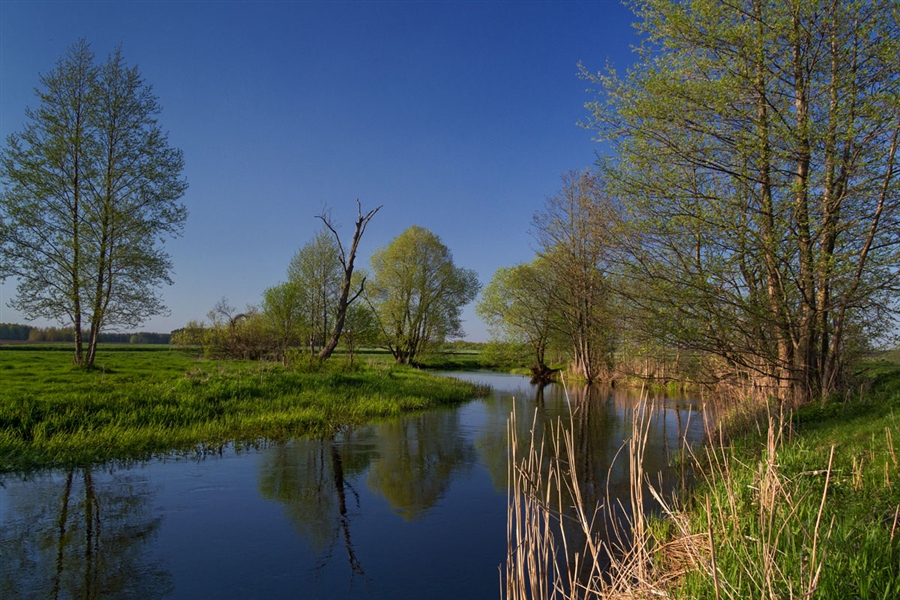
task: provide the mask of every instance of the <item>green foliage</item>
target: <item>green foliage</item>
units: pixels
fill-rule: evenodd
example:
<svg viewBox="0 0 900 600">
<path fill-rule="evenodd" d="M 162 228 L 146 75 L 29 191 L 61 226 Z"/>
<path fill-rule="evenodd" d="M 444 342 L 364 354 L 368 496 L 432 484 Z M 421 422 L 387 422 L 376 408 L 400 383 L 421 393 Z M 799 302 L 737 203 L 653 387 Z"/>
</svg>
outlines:
<svg viewBox="0 0 900 600">
<path fill-rule="evenodd" d="M 50 327 L 45 328 L 14 324 L 6 324 L 0 323 L 0 340 L 40 342 L 72 342 L 75 338 L 74 329 Z M 149 344 L 170 344 L 170 334 L 146 332 L 130 333 L 114 333 L 109 332 L 98 335 L 99 342 L 110 343 Z M 83 332 L 84 336 L 88 332 Z"/>
<path fill-rule="evenodd" d="M 178 346 L 187 347 L 191 346 L 202 347 L 205 341 L 205 326 L 201 321 L 191 320 L 182 328 L 177 329 L 171 332 L 170 339 L 170 344 Z"/>
<path fill-rule="evenodd" d="M 282 360 L 284 360 L 286 351 L 290 347 L 299 345 L 304 339 L 308 338 L 309 326 L 308 315 L 303 307 L 301 287 L 297 282 L 287 281 L 264 290 L 261 314 L 266 323 L 274 344 L 279 347 Z"/>
<path fill-rule="evenodd" d="M 369 286 L 368 296 L 376 314 L 384 344 L 389 348 L 398 364 L 411 364 L 430 346 L 451 338 L 463 336 L 460 314 L 463 306 L 472 301 L 480 288 L 476 272 L 454 266 L 450 251 L 435 234 L 421 227 L 412 226 L 396 238 L 387 246 L 376 251 L 371 258 L 373 278 Z"/>
<path fill-rule="evenodd" d="M 295 326 L 306 344 L 313 352 L 324 345 L 331 333 L 336 316 L 343 275 L 338 244 L 328 232 L 322 230 L 317 233 L 312 240 L 299 249 L 290 261 L 287 271 L 289 287 L 282 293 L 288 296 L 298 314 L 294 320 Z"/>
<path fill-rule="evenodd" d="M 768 439 L 756 429 L 734 439 L 730 449 L 714 450 L 699 472 L 703 484 L 690 495 L 695 500 L 688 505 L 693 531 L 706 531 L 712 522 L 720 591 L 734 597 L 799 597 L 813 590 L 815 598 L 894 598 L 900 590 L 900 466 L 897 455 L 900 435 L 900 369 L 896 366 L 862 396 L 851 400 L 809 404 L 793 415 L 789 428 L 773 421 Z M 693 570 L 671 590 L 676 598 L 717 598 L 716 582 L 705 569 Z M 711 515 L 703 498 L 710 496 Z"/>
<path fill-rule="evenodd" d="M 619 207 L 603 193 L 602 183 L 594 173 L 587 171 L 564 173 L 562 190 L 546 200 L 543 210 L 534 215 L 532 231 L 538 244 L 538 255 L 532 262 L 498 270 L 475 308 L 499 341 L 528 344 L 533 350 L 532 367 L 545 378 L 550 373 L 545 360 L 546 351 L 567 347 L 571 376 L 590 382 L 610 373 L 622 325 L 614 300 L 614 288 L 610 285 L 611 255 L 614 244 L 610 226 Z"/>
<path fill-rule="evenodd" d="M 157 120 L 161 107 L 136 68 L 127 66 L 119 48 L 98 66 L 88 44 L 82 40 L 70 47 L 55 69 L 40 78 L 37 109 L 27 109 L 24 130 L 10 135 L 0 157 L 0 179 L 5 184 L 0 199 L 0 278 L 13 275 L 18 281 L 17 294 L 10 304 L 31 318 L 44 318 L 72 325 L 76 363 L 91 366 L 100 332 L 105 328 L 131 327 L 165 310 L 157 288 L 170 281 L 171 262 L 159 243 L 167 236 L 179 235 L 188 212 L 178 201 L 188 188 L 181 176 L 184 162 L 180 151 L 171 147 Z M 82 345 L 82 328 L 89 329 L 87 352 Z"/>
<path fill-rule="evenodd" d="M 601 94 L 590 106 L 592 125 L 611 150 L 600 165 L 608 192 L 621 202 L 624 212 L 616 221 L 616 259 L 635 328 L 669 348 L 677 347 L 716 355 L 781 395 L 801 401 L 842 388 L 851 351 L 891 329 L 895 323 L 900 234 L 895 216 L 900 212 L 897 142 L 900 131 L 899 14 L 895 0 L 864 2 L 797 0 L 783 2 L 650 0 L 633 4 L 643 36 L 638 62 L 623 75 L 614 71 L 584 75 Z"/>
<path fill-rule="evenodd" d="M 529 366 L 545 367 L 545 355 L 548 347 L 563 345 L 561 314 L 554 301 L 556 297 L 550 288 L 559 284 L 552 272 L 550 262 L 538 256 L 532 262 L 497 270 L 489 284 L 485 287 L 476 306 L 476 312 L 488 325 L 494 338 L 510 344 L 529 346 L 532 351 L 532 359 L 518 359 L 500 361 L 510 367 Z M 496 346 L 491 350 L 499 350 L 501 346 Z"/>
<path fill-rule="evenodd" d="M 481 360 L 482 364 L 498 370 L 510 372 L 516 370 L 528 369 L 532 365 L 533 355 L 532 350 L 528 345 L 524 344 L 507 343 L 495 341 L 487 343 L 481 353 Z"/>
<path fill-rule="evenodd" d="M 341 345 L 348 353 L 351 364 L 356 353 L 362 347 L 376 346 L 380 338 L 380 333 L 375 316 L 370 307 L 355 303 L 348 307 L 345 318 L 345 322 L 340 340 Z"/>
<path fill-rule="evenodd" d="M 33 327 L 24 325 L 5 323 L 0 323 L 0 340 L 24 341 L 29 339 L 29 335 Z"/>
<path fill-rule="evenodd" d="M 149 332 L 139 332 L 132 334 L 115 334 L 118 335 L 127 336 L 127 342 L 130 344 L 170 344 L 170 334 Z M 110 336 L 114 334 L 101 335 L 101 341 L 115 341 Z"/>
<path fill-rule="evenodd" d="M 177 351 L 161 349 L 153 352 L 105 351 L 98 355 L 96 371 L 73 369 L 64 353 L 21 349 L 14 351 L 0 350 L 0 371 L 5 385 L 0 390 L 0 471 L 19 471 L 42 467 L 74 466 L 119 459 L 142 459 L 154 454 L 233 442 L 255 442 L 261 439 L 281 439 L 306 434 L 328 434 L 341 427 L 469 399 L 485 392 L 476 386 L 448 378 L 439 378 L 413 369 L 386 365 L 345 371 L 338 363 L 320 361 L 294 367 L 242 361 L 199 361 Z"/>
</svg>

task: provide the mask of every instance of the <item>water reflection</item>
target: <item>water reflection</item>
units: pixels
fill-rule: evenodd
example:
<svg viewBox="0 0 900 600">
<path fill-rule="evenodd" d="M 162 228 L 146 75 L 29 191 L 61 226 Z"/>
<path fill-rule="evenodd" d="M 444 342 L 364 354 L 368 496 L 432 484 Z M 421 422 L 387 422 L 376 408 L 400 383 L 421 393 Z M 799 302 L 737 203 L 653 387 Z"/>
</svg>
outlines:
<svg viewBox="0 0 900 600">
<path fill-rule="evenodd" d="M 619 450 L 632 433 L 632 413 L 640 393 L 598 387 L 533 386 L 523 377 L 484 373 L 452 375 L 491 384 L 495 391 L 491 398 L 362 427 L 323 439 L 300 439 L 237 452 L 227 447 L 222 455 L 154 461 L 117 471 L 106 469 L 62 471 L 21 480 L 7 476 L 0 478 L 0 598 L 153 597 L 380 598 L 426 597 L 434 599 L 497 597 L 497 570 L 506 560 L 508 418 L 515 405 L 518 444 L 528 444 L 532 429 L 546 437 L 555 433 L 559 419 L 574 432 L 576 469 L 582 474 L 581 491 L 590 503 L 610 505 L 610 498 L 629 496 L 628 460 Z M 702 437 L 702 424 L 691 401 L 660 398 L 654 405 L 644 467 L 655 482 L 659 471 L 666 488 L 674 488 L 682 474 L 668 467 L 684 438 L 693 443 Z"/>
<path fill-rule="evenodd" d="M 144 479 L 123 474 L 74 469 L 60 474 L 36 476 L 27 480 L 7 480 L 3 482 L 5 503 L 0 518 L 0 546 L 3 560 L 0 569 L 0 598 L 160 598 L 172 592 L 172 577 L 160 562 L 152 557 L 152 545 L 163 518 L 153 514 L 150 505 L 153 489 Z"/>
<path fill-rule="evenodd" d="M 643 482 L 642 507 L 645 514 L 657 513 L 661 508 L 647 489 L 650 484 L 665 497 L 669 497 L 682 486 L 690 483 L 690 474 L 677 457 L 687 446 L 696 445 L 702 440 L 704 428 L 697 403 L 684 398 L 671 398 L 661 394 L 647 394 L 638 390 L 616 389 L 599 385 L 566 387 L 552 383 L 545 386 L 535 385 L 530 389 L 516 388 L 514 397 L 501 391 L 488 401 L 490 424 L 483 429 L 475 443 L 497 489 L 507 486 L 509 432 L 498 426 L 509 418 L 511 402 L 516 410 L 515 433 L 517 456 L 526 456 L 532 440 L 546 443 L 544 473 L 549 465 L 549 447 L 562 430 L 571 432 L 574 452 L 572 468 L 578 475 L 578 483 L 582 501 L 589 514 L 598 506 L 594 533 L 608 548 L 625 547 L 629 544 L 629 524 L 633 517 L 630 504 L 632 478 L 626 444 L 634 435 L 635 411 L 645 410 L 649 419 L 642 465 L 646 478 Z M 563 489 L 560 505 L 552 508 L 563 513 L 563 522 L 575 522 L 571 496 Z M 572 553 L 584 546 L 583 532 L 578 526 L 566 531 Z M 554 488 L 549 495 L 544 491 L 538 496 L 556 498 L 558 490 Z"/>
<path fill-rule="evenodd" d="M 365 572 L 354 548 L 351 531 L 353 518 L 349 508 L 359 509 L 359 496 L 353 483 L 356 477 L 367 469 L 374 453 L 367 450 L 366 437 L 373 435 L 365 430 L 360 437 L 346 431 L 340 445 L 334 437 L 326 439 L 306 439 L 296 440 L 274 447 L 265 457 L 260 466 L 259 484 L 261 496 L 285 504 L 287 515 L 301 536 L 308 540 L 313 549 L 320 553 L 317 569 L 321 570 L 333 556 L 336 546 L 341 542 L 349 565 L 351 581 L 354 575 L 365 577 Z M 354 451 L 343 453 L 342 447 L 352 447 Z"/>
<path fill-rule="evenodd" d="M 684 398 L 672 398 L 660 393 L 650 394 L 637 390 L 597 385 L 565 386 L 557 384 L 523 386 L 519 380 L 495 375 L 467 374 L 460 377 L 490 383 L 495 386 L 494 396 L 485 401 L 487 411 L 486 422 L 478 434 L 475 444 L 497 490 L 506 489 L 508 470 L 508 420 L 513 403 L 517 414 L 516 433 L 520 456 L 526 451 L 535 430 L 535 439 L 552 439 L 559 423 L 573 432 L 577 461 L 575 468 L 580 473 L 582 490 L 592 501 L 601 502 L 608 498 L 628 498 L 630 475 L 627 456 L 622 456 L 624 445 L 632 435 L 633 412 L 644 397 L 651 415 L 643 466 L 661 492 L 670 493 L 679 486 L 688 474 L 673 467 L 674 460 L 686 445 L 698 444 L 703 438 L 703 423 L 697 402 Z M 644 509 L 652 511 L 657 505 L 649 498 Z"/>
<path fill-rule="evenodd" d="M 423 517 L 443 496 L 451 482 L 457 477 L 466 475 L 475 461 L 476 451 L 472 441 L 461 433 L 459 412 L 455 410 L 441 410 L 383 424 L 379 429 L 377 440 L 378 460 L 373 463 L 368 475 L 368 487 L 389 501 L 392 509 L 408 520 Z"/>
</svg>

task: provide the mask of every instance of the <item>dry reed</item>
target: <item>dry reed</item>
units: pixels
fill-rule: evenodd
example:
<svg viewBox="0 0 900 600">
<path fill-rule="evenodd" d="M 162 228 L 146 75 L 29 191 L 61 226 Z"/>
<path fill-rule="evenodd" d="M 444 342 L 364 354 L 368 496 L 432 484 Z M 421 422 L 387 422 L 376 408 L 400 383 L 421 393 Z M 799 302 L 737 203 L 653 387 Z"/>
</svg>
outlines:
<svg viewBox="0 0 900 600">
<path fill-rule="evenodd" d="M 626 454 L 630 470 L 628 507 L 607 495 L 604 503 L 586 507 L 579 488 L 572 426 L 567 430 L 560 419 L 546 438 L 534 429 L 526 451 L 520 456 L 513 411 L 509 427 L 510 466 L 509 471 L 508 551 L 504 592 L 508 600 L 560 600 L 683 597 L 700 597 L 735 600 L 751 595 L 763 599 L 812 597 L 819 588 L 825 562 L 826 546 L 835 524 L 826 506 L 832 484 L 835 457 L 833 445 L 825 468 L 787 478 L 778 460 L 789 420 L 769 411 L 763 427 L 765 443 L 756 465 L 743 463 L 725 444 L 725 435 L 704 446 L 702 461 L 686 447 L 694 463 L 704 465 L 699 474 L 705 491 L 687 511 L 661 493 L 662 486 L 653 486 L 642 468 L 651 417 L 645 394 L 632 413 L 632 434 L 619 451 Z M 649 522 L 643 510 L 646 493 L 662 508 L 662 518 Z M 821 476 L 825 476 L 820 488 L 800 484 Z M 900 519 L 900 506 L 892 518 L 891 539 Z M 745 423 L 751 422 L 749 410 L 741 416 Z M 576 407 L 570 410 L 570 422 L 574 422 Z"/>
<path fill-rule="evenodd" d="M 536 418 L 533 422 L 531 439 L 524 454 L 520 454 L 516 423 L 517 416 L 514 408 L 508 425 L 510 458 L 509 462 L 508 551 L 503 592 L 508 600 L 554 600 L 644 598 L 663 596 L 665 591 L 653 581 L 654 575 L 652 549 L 655 543 L 643 511 L 645 479 L 643 461 L 649 432 L 650 412 L 646 397 L 643 393 L 641 402 L 632 412 L 632 435 L 624 445 L 630 470 L 629 505 L 624 506 L 608 494 L 605 503 L 589 506 L 583 496 L 579 483 L 573 427 L 575 408 L 570 408 L 570 426 L 568 430 L 559 419 L 547 437 L 536 433 Z M 670 543 L 659 548 L 672 560 L 680 553 L 692 551 L 684 544 Z"/>
</svg>

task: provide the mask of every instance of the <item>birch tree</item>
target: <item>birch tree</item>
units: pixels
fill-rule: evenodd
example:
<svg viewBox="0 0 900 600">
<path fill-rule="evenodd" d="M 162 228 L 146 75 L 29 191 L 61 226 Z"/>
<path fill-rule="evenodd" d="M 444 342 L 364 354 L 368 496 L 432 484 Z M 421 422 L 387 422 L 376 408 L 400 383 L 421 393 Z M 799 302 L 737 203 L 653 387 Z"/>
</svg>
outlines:
<svg viewBox="0 0 900 600">
<path fill-rule="evenodd" d="M 14 276 L 18 281 L 17 294 L 10 304 L 31 319 L 44 318 L 73 326 L 75 333 L 74 363 L 84 366 L 93 365 L 100 332 L 106 328 L 132 328 L 151 316 L 166 312 L 158 291 L 162 284 L 171 284 L 172 262 L 159 244 L 164 237 L 180 235 L 188 212 L 179 201 L 188 187 L 182 176 L 183 160 L 181 151 L 170 146 L 156 119 L 161 110 L 156 97 L 135 67 L 127 67 L 119 48 L 102 65 L 97 65 L 89 45 L 83 40 L 73 45 L 52 71 L 40 77 L 37 109 L 26 109 L 26 123 L 21 132 L 10 135 L 0 157 L 0 277 Z M 87 349 L 81 332 L 88 327 Z"/>
</svg>

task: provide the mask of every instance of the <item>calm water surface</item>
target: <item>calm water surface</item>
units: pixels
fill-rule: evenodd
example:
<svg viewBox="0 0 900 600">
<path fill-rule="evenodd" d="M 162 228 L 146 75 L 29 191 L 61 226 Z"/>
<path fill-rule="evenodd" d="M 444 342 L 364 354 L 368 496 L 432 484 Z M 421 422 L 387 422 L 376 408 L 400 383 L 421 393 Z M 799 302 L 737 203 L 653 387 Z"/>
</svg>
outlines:
<svg viewBox="0 0 900 600">
<path fill-rule="evenodd" d="M 0 598 L 295 598 L 310 599 L 499 598 L 499 569 L 506 559 L 507 419 L 515 403 L 521 439 L 535 425 L 540 429 L 568 414 L 567 402 L 579 405 L 575 421 L 580 466 L 588 496 L 599 499 L 606 492 L 627 494 L 627 460 L 622 456 L 609 467 L 631 429 L 631 411 L 638 394 L 603 388 L 564 390 L 554 384 L 540 391 L 523 377 L 490 373 L 453 373 L 457 377 L 489 383 L 496 393 L 452 409 L 438 410 L 345 432 L 330 440 L 298 440 L 256 449 L 227 448 L 217 455 L 166 458 L 140 464 L 0 478 Z M 645 467 L 648 472 L 663 471 L 667 487 L 679 477 L 665 468 L 684 438 L 695 443 L 703 434 L 696 403 L 683 399 L 660 399 L 655 406 Z"/>
</svg>

